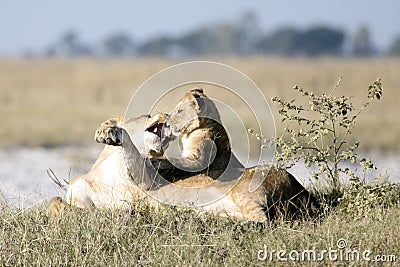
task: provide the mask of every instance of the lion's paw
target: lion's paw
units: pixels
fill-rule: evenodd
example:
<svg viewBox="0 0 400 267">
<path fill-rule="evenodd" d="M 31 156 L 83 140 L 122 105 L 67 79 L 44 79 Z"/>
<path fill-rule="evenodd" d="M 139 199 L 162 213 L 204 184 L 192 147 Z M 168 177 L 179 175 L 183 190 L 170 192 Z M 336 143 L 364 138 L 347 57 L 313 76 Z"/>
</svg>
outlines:
<svg viewBox="0 0 400 267">
<path fill-rule="evenodd" d="M 115 126 L 110 126 L 112 127 L 106 126 L 100 126 L 96 131 L 95 136 L 95 140 L 99 143 L 103 143 L 109 145 L 117 146 L 121 146 L 122 144 L 122 138 L 123 134 L 122 133 L 123 129 L 119 127 Z"/>
<path fill-rule="evenodd" d="M 107 127 L 114 126 L 121 126 L 123 124 L 124 118 L 122 117 L 115 117 L 117 118 L 112 118 L 107 120 L 103 122 L 102 122 L 100 126 L 104 127 L 109 126 Z"/>
</svg>

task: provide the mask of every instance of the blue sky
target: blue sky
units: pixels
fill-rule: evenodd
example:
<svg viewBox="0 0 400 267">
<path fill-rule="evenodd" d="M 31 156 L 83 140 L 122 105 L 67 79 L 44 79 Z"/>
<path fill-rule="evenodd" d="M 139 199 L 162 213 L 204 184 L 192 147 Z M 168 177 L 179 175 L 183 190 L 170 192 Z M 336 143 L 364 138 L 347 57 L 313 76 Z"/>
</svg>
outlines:
<svg viewBox="0 0 400 267">
<path fill-rule="evenodd" d="M 149 37 L 161 34 L 168 34 L 177 35 L 207 23 L 227 21 L 237 18 L 246 10 L 254 10 L 262 28 L 267 33 L 280 26 L 288 25 L 305 28 L 315 24 L 325 24 L 345 29 L 348 34 L 352 34 L 360 25 L 366 25 L 370 28 L 373 39 L 378 48 L 384 49 L 388 47 L 393 40 L 400 35 L 400 1 L 392 0 L 371 1 L 367 0 L 350 0 L 322 1 L 312 0 L 292 1 L 288 0 L 272 1 L 250 1 L 226 0 L 178 1 L 174 0 L 162 1 L 131 1 L 127 0 L 111 1 L 87 0 L 71 0 L 65 1 L 43 0 L 26 1 L 18 0 L 0 0 L 0 55 L 16 54 L 29 50 L 39 50 L 50 44 L 55 42 L 62 33 L 70 29 L 76 30 L 83 39 L 90 43 L 98 42 L 111 33 L 121 31 L 127 32 L 139 41 Z"/>
</svg>

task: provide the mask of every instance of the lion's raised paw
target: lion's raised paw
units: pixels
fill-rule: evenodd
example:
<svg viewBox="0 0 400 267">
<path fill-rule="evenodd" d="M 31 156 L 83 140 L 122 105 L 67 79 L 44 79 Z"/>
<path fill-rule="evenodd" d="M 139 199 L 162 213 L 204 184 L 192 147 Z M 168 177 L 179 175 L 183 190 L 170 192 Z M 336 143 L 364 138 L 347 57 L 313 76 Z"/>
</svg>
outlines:
<svg viewBox="0 0 400 267">
<path fill-rule="evenodd" d="M 122 133 L 123 129 L 119 127 L 115 126 L 101 126 L 96 130 L 95 134 L 95 138 L 96 142 L 115 146 L 121 146 L 122 144 L 122 138 L 123 134 Z"/>
</svg>

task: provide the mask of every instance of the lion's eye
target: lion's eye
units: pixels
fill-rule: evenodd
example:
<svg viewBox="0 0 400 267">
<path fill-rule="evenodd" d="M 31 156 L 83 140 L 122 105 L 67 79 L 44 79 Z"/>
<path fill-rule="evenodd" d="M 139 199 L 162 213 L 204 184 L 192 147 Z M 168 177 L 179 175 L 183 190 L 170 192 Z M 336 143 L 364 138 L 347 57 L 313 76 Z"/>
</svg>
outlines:
<svg viewBox="0 0 400 267">
<path fill-rule="evenodd" d="M 172 114 L 172 116 L 174 116 L 178 115 L 183 112 L 183 109 L 176 109 Z"/>
</svg>

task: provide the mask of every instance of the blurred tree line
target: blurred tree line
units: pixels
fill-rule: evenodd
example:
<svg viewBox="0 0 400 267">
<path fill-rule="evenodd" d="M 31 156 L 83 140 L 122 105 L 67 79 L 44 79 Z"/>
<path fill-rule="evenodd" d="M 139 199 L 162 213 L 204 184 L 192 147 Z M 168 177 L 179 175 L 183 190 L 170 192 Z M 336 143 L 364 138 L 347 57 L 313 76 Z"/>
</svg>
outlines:
<svg viewBox="0 0 400 267">
<path fill-rule="evenodd" d="M 133 37 L 126 33 L 122 32 L 112 34 L 97 44 L 87 44 L 80 37 L 77 32 L 70 30 L 61 35 L 58 41 L 48 47 L 44 53 L 47 56 L 114 56 L 134 57 L 147 56 L 180 57 L 212 55 L 213 56 L 236 55 L 248 55 L 261 54 L 283 56 L 287 57 L 294 56 L 308 56 L 312 57 L 324 55 L 339 56 L 354 56 L 363 57 L 381 54 L 400 55 L 400 36 L 392 45 L 388 51 L 378 51 L 374 46 L 368 27 L 362 25 L 352 37 L 347 36 L 344 30 L 322 25 L 317 25 L 303 30 L 293 27 L 281 27 L 270 33 L 266 34 L 261 30 L 255 13 L 250 11 L 245 13 L 234 21 L 214 24 L 201 27 L 176 37 L 162 35 L 140 42 L 135 41 Z"/>
</svg>

